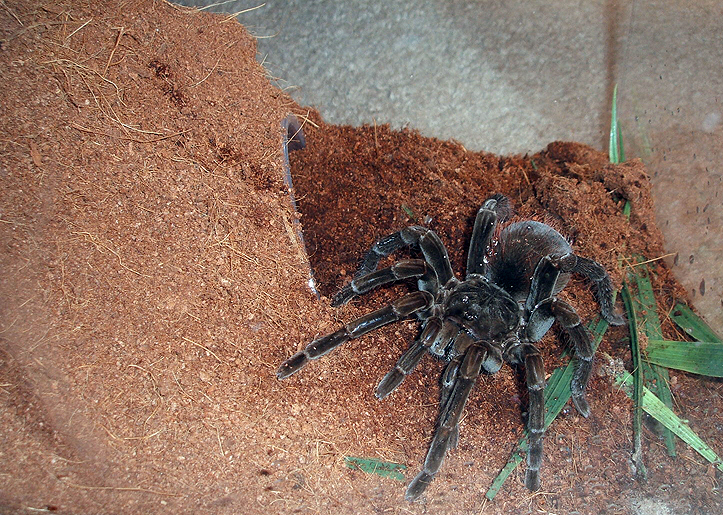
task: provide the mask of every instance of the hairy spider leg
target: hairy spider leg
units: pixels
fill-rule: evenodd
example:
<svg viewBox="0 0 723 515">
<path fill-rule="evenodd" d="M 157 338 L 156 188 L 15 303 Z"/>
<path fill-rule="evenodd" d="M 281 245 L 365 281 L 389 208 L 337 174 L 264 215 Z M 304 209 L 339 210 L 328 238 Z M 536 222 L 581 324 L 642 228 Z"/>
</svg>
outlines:
<svg viewBox="0 0 723 515">
<path fill-rule="evenodd" d="M 440 403 L 440 409 L 439 420 L 441 420 L 444 416 L 443 412 L 448 404 L 449 399 L 452 392 L 458 374 L 463 355 L 457 355 L 450 361 L 449 361 L 443 372 L 441 380 Z M 459 428 L 457 425 L 450 436 L 448 445 L 448 449 L 456 448 L 459 440 Z"/>
<path fill-rule="evenodd" d="M 410 226 L 397 232 L 379 239 L 365 256 L 357 272 L 356 277 L 368 274 L 376 270 L 380 259 L 389 255 L 403 247 L 412 247 L 420 249 L 426 261 L 435 272 L 438 285 L 445 285 L 454 275 L 446 248 L 437 234 L 430 229 L 420 226 Z M 437 293 L 431 289 L 436 285 L 425 286 L 420 280 L 420 289 Z"/>
<path fill-rule="evenodd" d="M 305 366 L 309 360 L 317 359 L 349 340 L 357 338 L 366 333 L 390 323 L 398 321 L 419 311 L 427 310 L 434 304 L 434 297 L 429 292 L 417 291 L 404 296 L 389 305 L 358 318 L 347 324 L 337 331 L 313 341 L 304 348 L 282 363 L 277 371 L 277 379 L 283 379 L 293 374 Z"/>
<path fill-rule="evenodd" d="M 529 401 L 527 426 L 529 446 L 527 456 L 528 465 L 525 478 L 525 485 L 530 490 L 538 490 L 540 485 L 539 472 L 543 457 L 543 439 L 545 428 L 544 390 L 545 386 L 545 374 L 543 361 L 539 351 L 536 346 L 530 343 L 524 343 L 519 347 L 522 355 L 526 374 L 526 383 L 528 391 Z"/>
<path fill-rule="evenodd" d="M 554 316 L 548 310 L 540 309 L 541 302 L 554 298 L 555 286 L 560 276 L 561 272 L 559 264 L 561 260 L 548 255 L 540 259 L 536 267 L 531 280 L 530 289 L 525 304 L 525 313 L 524 317 L 527 321 L 525 336 L 526 341 L 537 342 L 546 334 L 554 322 Z M 566 254 L 565 259 L 569 256 L 575 257 L 571 254 Z"/>
<path fill-rule="evenodd" d="M 511 345 L 510 362 L 524 363 L 529 400 L 527 425 L 529 446 L 527 453 L 527 461 L 528 465 L 525 477 L 525 486 L 532 491 L 539 489 L 540 483 L 539 471 L 543 460 L 543 440 L 545 429 L 544 393 L 545 381 L 544 365 L 538 349 L 530 342 L 537 342 L 547 333 L 555 319 L 555 314 L 544 308 L 554 300 L 555 287 L 563 270 L 574 260 L 575 256 L 569 253 L 562 256 L 554 257 L 549 255 L 540 259 L 534 271 L 525 305 L 525 317 L 527 321 L 525 342 Z"/>
<path fill-rule="evenodd" d="M 573 404 L 579 413 L 585 417 L 589 417 L 590 409 L 586 397 L 586 389 L 591 373 L 594 354 L 591 337 L 587 330 L 582 324 L 578 315 L 572 306 L 561 300 L 556 298 L 550 300 L 549 309 L 555 318 L 569 336 L 574 348 L 574 354 L 576 359 L 571 384 L 571 392 Z"/>
<path fill-rule="evenodd" d="M 554 321 L 558 322 L 569 336 L 574 346 L 575 363 L 571 388 L 573 404 L 579 413 L 585 417 L 589 416 L 590 409 L 585 397 L 585 393 L 592 369 L 593 351 L 592 342 L 589 334 L 572 306 L 554 296 L 555 285 L 562 271 L 575 270 L 577 256 L 567 254 L 559 257 L 548 256 L 542 257 L 535 270 L 525 308 L 527 321 L 526 336 L 530 342 L 539 341 L 549 329 Z M 529 394 L 528 425 L 529 438 L 528 461 L 525 483 L 529 490 L 538 490 L 540 485 L 539 472 L 543 456 L 544 416 L 544 372 L 543 363 L 538 350 L 530 343 L 522 343 L 521 348 L 526 370 Z"/>
<path fill-rule="evenodd" d="M 438 317 L 430 317 L 425 323 L 422 332 L 415 342 L 403 353 L 396 363 L 393 369 L 388 372 L 376 388 L 375 394 L 377 398 L 381 400 L 387 396 L 399 386 L 406 376 L 410 374 L 416 367 L 425 353 L 438 337 L 442 328 L 442 320 Z"/>
<path fill-rule="evenodd" d="M 460 330 L 459 324 L 450 318 L 444 318 L 442 321 L 442 327 L 437 337 L 433 342 L 429 349 L 430 354 L 443 359 L 447 359 L 447 353 L 452 347 Z"/>
<path fill-rule="evenodd" d="M 411 345 L 399 359 L 392 370 L 383 378 L 376 390 L 376 396 L 381 400 L 398 387 L 406 376 L 410 374 L 419 363 L 425 352 L 444 358 L 451 347 L 450 358 L 459 361 L 460 357 L 464 350 L 457 350 L 456 340 L 460 330 L 460 326 L 448 317 L 443 320 L 436 316 L 432 316 L 425 321 L 420 337 Z"/>
<path fill-rule="evenodd" d="M 331 305 L 335 307 L 345 304 L 354 297 L 364 294 L 382 285 L 408 278 L 421 278 L 428 283 L 435 286 L 425 290 L 435 295 L 438 288 L 437 285 L 437 279 L 433 271 L 424 259 L 412 259 L 410 260 L 401 260 L 390 267 L 374 271 L 367 274 L 355 277 L 350 283 L 346 285 L 333 297 Z"/>
<path fill-rule="evenodd" d="M 480 208 L 477 213 L 468 252 L 466 275 L 467 279 L 472 274 L 476 274 L 485 275 L 487 267 L 485 261 L 485 257 L 487 253 L 498 222 L 506 219 L 510 211 L 509 203 L 506 197 L 500 194 L 496 194 L 485 201 Z"/>
<path fill-rule="evenodd" d="M 459 343 L 455 340 L 451 358 L 444 370 L 441 379 L 440 404 L 440 420 L 446 416 L 444 410 L 448 408 L 448 401 L 455 383 L 466 347 L 471 340 L 468 338 L 460 338 Z M 497 346 L 489 345 L 488 350 L 488 354 L 482 365 L 483 370 L 489 374 L 494 374 L 499 371 L 503 363 L 503 358 L 500 350 Z M 459 429 L 457 425 L 452 434 L 448 445 L 448 449 L 457 447 L 459 436 Z"/>
<path fill-rule="evenodd" d="M 561 270 L 579 272 L 595 281 L 597 276 L 598 291 L 605 297 L 599 302 L 604 316 L 611 323 L 610 319 L 619 316 L 612 313 L 612 290 L 611 281 L 602 267 L 595 262 L 568 253 L 560 257 L 544 256 L 536 267 L 525 309 L 528 313 L 527 336 L 532 342 L 539 341 L 549 329 L 555 319 L 570 337 L 573 344 L 576 361 L 571 387 L 573 403 L 579 413 L 585 417 L 589 416 L 590 409 L 585 397 L 585 392 L 592 369 L 592 361 L 594 355 L 591 338 L 573 307 L 567 303 L 553 296 L 554 287 Z M 605 315 L 605 305 L 609 306 Z"/>
<path fill-rule="evenodd" d="M 414 501 L 422 494 L 428 485 L 434 478 L 441 466 L 448 448 L 458 433 L 458 425 L 469 395 L 489 354 L 487 346 L 484 342 L 474 342 L 469 345 L 458 367 L 453 387 L 444 406 L 422 469 L 408 486 L 405 497 L 409 501 Z M 462 331 L 458 337 L 458 341 L 463 338 L 471 341 L 471 336 Z"/>
<path fill-rule="evenodd" d="M 601 308 L 601 312 L 604 318 L 612 325 L 621 325 L 625 323 L 624 317 L 614 312 L 613 299 L 613 287 L 611 279 L 603 267 L 595 261 L 576 255 L 577 261 L 572 271 L 582 274 L 590 280 L 596 285 L 595 292 L 596 298 Z"/>
</svg>

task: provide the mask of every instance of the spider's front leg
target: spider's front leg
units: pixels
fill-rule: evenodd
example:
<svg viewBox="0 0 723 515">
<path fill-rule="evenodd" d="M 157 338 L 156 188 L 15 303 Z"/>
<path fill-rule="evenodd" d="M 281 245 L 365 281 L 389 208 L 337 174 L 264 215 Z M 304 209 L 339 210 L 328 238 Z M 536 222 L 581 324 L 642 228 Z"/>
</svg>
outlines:
<svg viewBox="0 0 723 515">
<path fill-rule="evenodd" d="M 479 209 L 476 218 L 468 252 L 468 256 L 466 273 L 467 277 L 473 274 L 477 274 L 484 275 L 487 267 L 485 261 L 485 256 L 489 250 L 489 246 L 498 223 L 506 220 L 512 210 L 508 199 L 504 196 L 500 194 L 496 194 L 486 200 Z"/>
<path fill-rule="evenodd" d="M 414 501 L 419 497 L 434 478 L 441 466 L 447 451 L 456 445 L 458 436 L 458 426 L 469 395 L 482 369 L 489 373 L 493 373 L 499 369 L 501 364 L 499 353 L 482 341 L 473 341 L 471 335 L 461 331 L 455 343 L 455 348 L 464 349 L 464 355 L 460 361 L 456 360 L 445 369 L 445 376 L 456 375 L 452 386 L 450 377 L 443 377 L 443 381 L 447 380 L 447 385 L 443 383 L 442 402 L 440 417 L 429 449 L 422 470 L 409 485 L 405 497 L 409 501 Z"/>
<path fill-rule="evenodd" d="M 374 289 L 386 284 L 409 278 L 417 278 L 430 284 L 430 288 L 425 288 L 425 291 L 436 292 L 438 286 L 435 274 L 424 259 L 410 259 L 400 261 L 389 267 L 357 276 L 334 295 L 331 305 L 335 307 L 345 304 L 354 297 L 367 293 Z"/>
<path fill-rule="evenodd" d="M 442 321 L 437 317 L 430 317 L 425 323 L 419 338 L 403 353 L 396 363 L 393 369 L 388 372 L 376 388 L 375 396 L 379 399 L 383 399 L 387 396 L 399 386 L 406 376 L 410 374 L 416 367 L 424 355 L 439 337 L 442 327 Z"/>
<path fill-rule="evenodd" d="M 435 476 L 441 466 L 450 443 L 456 435 L 458 424 L 469 395 L 478 377 L 487 352 L 484 347 L 470 346 L 458 370 L 458 375 L 451 393 L 443 409 L 431 444 L 426 457 L 422 470 L 408 486 L 405 497 L 409 501 L 414 501 L 421 495 Z"/>
<path fill-rule="evenodd" d="M 436 316 L 430 316 L 424 323 L 420 336 L 401 356 L 391 371 L 385 376 L 376 389 L 376 398 L 383 399 L 398 387 L 404 379 L 408 375 L 415 369 L 424 354 L 428 352 L 438 357 L 444 357 L 447 350 L 456 339 L 461 329 L 456 323 L 448 319 L 443 320 Z M 446 372 L 445 376 L 451 377 L 453 381 L 456 376 L 456 371 L 453 376 Z M 444 392 L 442 404 L 447 400 Z M 457 356 L 457 360 L 462 359 Z"/>
<path fill-rule="evenodd" d="M 425 260 L 434 271 L 439 285 L 445 285 L 454 275 L 446 248 L 436 233 L 430 229 L 420 226 L 411 226 L 379 239 L 365 256 L 355 276 L 360 277 L 371 273 L 376 270 L 380 259 L 387 256 L 404 247 L 412 247 L 420 249 Z M 431 291 L 434 291 L 427 288 L 419 288 Z"/>
<path fill-rule="evenodd" d="M 539 472 L 543 457 L 543 439 L 545 428 L 544 392 L 545 382 L 545 375 L 543 362 L 539 351 L 533 344 L 523 344 L 521 348 L 526 374 L 526 382 L 529 398 L 527 427 L 529 443 L 527 458 L 528 465 L 525 478 L 525 484 L 528 489 L 534 491 L 539 489 L 540 485 Z"/>
<path fill-rule="evenodd" d="M 454 386 L 459 373 L 459 368 L 464 357 L 466 348 L 471 344 L 471 339 L 467 337 L 463 337 L 456 341 L 452 354 L 452 358 L 444 369 L 441 380 L 440 403 L 441 412 L 440 415 L 440 420 L 446 418 L 446 410 L 450 409 L 448 402 L 453 391 Z M 488 354 L 482 364 L 482 369 L 488 374 L 494 374 L 498 372 L 504 362 L 500 348 L 490 344 L 487 348 Z M 448 449 L 457 447 L 459 435 L 459 428 L 457 427 L 451 437 L 449 442 Z"/>
<path fill-rule="evenodd" d="M 313 341 L 303 349 L 282 363 L 277 372 L 277 379 L 283 379 L 293 374 L 305 366 L 309 360 L 317 359 L 349 340 L 357 338 L 366 333 L 387 324 L 401 320 L 419 311 L 423 311 L 430 308 L 434 302 L 433 296 L 427 292 L 419 291 L 408 294 L 396 301 L 382 308 L 361 317 L 347 324 L 337 331 Z"/>
</svg>

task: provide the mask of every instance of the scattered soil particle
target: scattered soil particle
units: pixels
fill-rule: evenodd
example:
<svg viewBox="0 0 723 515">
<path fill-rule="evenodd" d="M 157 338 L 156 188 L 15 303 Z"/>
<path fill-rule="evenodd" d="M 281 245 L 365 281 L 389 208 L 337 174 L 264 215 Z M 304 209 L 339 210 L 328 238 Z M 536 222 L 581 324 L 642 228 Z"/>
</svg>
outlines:
<svg viewBox="0 0 723 515">
<path fill-rule="evenodd" d="M 649 181 L 640 162 L 609 166 L 603 154 L 575 143 L 554 143 L 536 156 L 503 158 L 386 127 L 349 128 L 328 125 L 273 86 L 255 59 L 256 42 L 236 21 L 159 1 L 101 2 L 4 1 L 0 13 L 0 271 L 0 510 L 4 513 L 379 513 L 537 513 L 631 513 L 652 499 L 683 513 L 709 513 L 721 504 L 718 472 L 680 443 L 678 459 L 668 458 L 652 430 L 644 435 L 650 478 L 643 484 L 630 478 L 630 403 L 602 372 L 608 355 L 628 363 L 626 328 L 611 330 L 603 342 L 588 396 L 594 413 L 586 420 L 567 408 L 547 433 L 542 492 L 532 495 L 521 486 L 522 467 L 490 504 L 483 494 L 506 461 L 523 427 L 524 389 L 519 372 L 508 367 L 479 381 L 462 424 L 461 439 L 421 504 L 403 501 L 404 483 L 345 468 L 343 456 L 371 456 L 406 464 L 411 478 L 421 465 L 435 420 L 440 362 L 429 359 L 388 400 L 378 402 L 372 389 L 416 335 L 416 323 L 403 322 L 366 335 L 281 383 L 273 375 L 280 361 L 316 337 L 402 293 L 405 284 L 379 291 L 340 309 L 329 308 L 328 296 L 350 279 L 358 261 L 375 239 L 414 222 L 435 228 L 449 248 L 455 269 L 461 274 L 475 210 L 490 193 L 503 192 L 514 202 L 517 216 L 550 222 L 571 240 L 577 253 L 601 261 L 620 285 L 619 259 L 637 252 L 652 260 L 661 254 L 661 240 L 652 218 Z M 671 380 L 678 412 L 709 442 L 719 442 L 722 383 L 673 372 Z M 296 218 L 284 180 L 281 120 L 291 112 L 303 120 L 308 148 L 292 153 L 292 170 L 311 262 L 323 296 L 319 301 L 307 288 L 308 262 L 293 228 Z M 685 296 L 663 263 L 655 261 L 655 289 L 663 307 Z M 589 321 L 597 310 L 587 284 L 576 278 L 562 294 Z M 548 371 L 564 362 L 553 330 L 542 344 Z M 633 205 L 629 223 L 620 211 L 625 199 Z M 666 336 L 678 337 L 666 318 Z"/>
</svg>

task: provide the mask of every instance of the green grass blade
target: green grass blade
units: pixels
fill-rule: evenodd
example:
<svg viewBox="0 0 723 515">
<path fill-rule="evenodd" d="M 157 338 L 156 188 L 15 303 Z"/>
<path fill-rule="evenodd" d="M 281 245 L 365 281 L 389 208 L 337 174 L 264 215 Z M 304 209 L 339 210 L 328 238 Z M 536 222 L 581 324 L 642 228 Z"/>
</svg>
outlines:
<svg viewBox="0 0 723 515">
<path fill-rule="evenodd" d="M 638 305 L 634 307 L 640 327 L 649 338 L 662 338 L 662 330 L 659 318 L 657 315 L 657 306 L 651 282 L 648 276 L 648 270 L 645 264 L 640 264 L 630 268 L 632 277 L 634 278 L 638 293 L 637 296 Z"/>
<path fill-rule="evenodd" d="M 632 209 L 630 201 L 626 200 L 622 211 L 623 214 L 629 222 L 631 214 L 631 209 Z"/>
<path fill-rule="evenodd" d="M 649 390 L 644 387 L 643 396 L 642 409 L 674 433 L 720 470 L 723 471 L 723 461 L 696 433 Z M 617 379 L 618 383 L 625 388 L 626 393 L 631 396 L 629 385 L 633 382 L 630 374 L 625 374 Z"/>
<path fill-rule="evenodd" d="M 628 318 L 633 364 L 633 386 L 632 397 L 634 406 L 633 413 L 633 452 L 632 459 L 635 470 L 635 474 L 644 478 L 646 475 L 646 470 L 643 462 L 642 455 L 641 435 L 642 433 L 642 410 L 643 380 L 640 351 L 638 339 L 638 325 L 632 297 L 625 282 L 622 289 L 622 298 L 627 312 Z"/>
<path fill-rule="evenodd" d="M 527 437 L 525 436 L 518 444 L 515 450 L 505 466 L 493 481 L 485 496 L 489 500 L 493 500 L 503 485 L 506 479 L 523 460 L 529 446 Z"/>
<path fill-rule="evenodd" d="M 658 308 L 653 289 L 649 276 L 649 270 L 646 264 L 641 263 L 630 268 L 629 275 L 633 276 L 637 289 L 637 295 L 633 299 L 633 306 L 639 326 L 648 339 L 662 339 L 663 335 L 658 312 Z M 642 364 L 642 369 L 644 380 L 644 385 L 651 389 L 670 409 L 673 405 L 671 393 L 669 387 L 669 374 L 667 369 L 656 365 L 651 365 L 650 361 L 643 359 Z M 675 439 L 671 431 L 660 427 L 669 456 L 675 456 Z M 644 258 L 636 256 L 640 261 L 644 262 Z M 645 353 L 641 354 L 645 359 Z"/>
<path fill-rule="evenodd" d="M 411 220 L 416 222 L 416 217 L 414 213 L 411 208 L 410 208 L 405 204 L 401 204 L 401 208 L 405 213 Z"/>
<path fill-rule="evenodd" d="M 723 377 L 723 343 L 713 342 L 690 342 L 659 340 L 649 340 L 647 350 L 647 361 L 661 366 L 713 377 Z"/>
<path fill-rule="evenodd" d="M 670 314 L 671 319 L 688 334 L 697 340 L 703 342 L 710 342 L 721 343 L 723 342 L 719 336 L 699 317 L 686 305 L 678 302 Z"/>
<path fill-rule="evenodd" d="M 345 456 L 343 461 L 347 467 L 356 470 L 360 470 L 366 473 L 375 474 L 397 480 L 404 481 L 405 479 L 403 472 L 407 468 L 406 465 L 384 461 L 372 458 L 365 458 Z"/>
<path fill-rule="evenodd" d="M 551 375 L 544 391 L 545 405 L 545 429 L 549 426 L 560 413 L 571 397 L 570 385 L 574 369 L 574 362 L 571 361 L 568 365 L 556 369 Z M 494 480 L 485 495 L 491 501 L 499 491 L 507 478 L 523 460 L 528 448 L 527 430 L 523 435 L 505 466 Z M 604 319 L 600 318 L 588 326 L 593 336 L 593 350 L 597 349 L 609 325 Z"/>
<path fill-rule="evenodd" d="M 624 152 L 622 144 L 622 138 L 617 113 L 617 83 L 614 87 L 613 94 L 611 112 L 611 120 L 609 142 L 609 159 L 611 163 L 618 164 L 624 161 Z"/>
</svg>

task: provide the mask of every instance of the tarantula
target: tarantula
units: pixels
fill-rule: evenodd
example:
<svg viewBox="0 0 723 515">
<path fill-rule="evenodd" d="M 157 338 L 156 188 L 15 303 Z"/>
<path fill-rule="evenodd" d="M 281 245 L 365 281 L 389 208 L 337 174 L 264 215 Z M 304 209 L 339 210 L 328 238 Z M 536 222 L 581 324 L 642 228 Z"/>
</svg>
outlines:
<svg viewBox="0 0 723 515">
<path fill-rule="evenodd" d="M 573 405 L 586 418 L 590 412 L 585 392 L 592 368 L 593 350 L 590 336 L 573 307 L 556 296 L 566 285 L 572 272 L 580 273 L 596 284 L 596 297 L 605 320 L 615 325 L 623 324 L 623 318 L 614 312 L 611 280 L 601 265 L 594 261 L 575 255 L 570 245 L 561 234 L 548 225 L 535 221 L 518 221 L 504 226 L 495 239 L 498 227 L 511 213 L 510 202 L 502 194 L 496 194 L 485 201 L 477 213 L 468 253 L 465 281 L 455 278 L 445 246 L 434 231 L 420 226 L 411 226 L 378 240 L 366 255 L 354 279 L 333 297 L 332 306 L 339 306 L 382 285 L 409 278 L 416 279 L 418 290 L 347 324 L 337 331 L 315 340 L 281 364 L 276 377 L 283 379 L 300 370 L 311 360 L 319 358 L 344 343 L 382 326 L 415 315 L 421 323 L 421 334 L 376 387 L 376 397 L 384 399 L 412 372 L 426 352 L 448 361 L 441 378 L 440 413 L 423 468 L 407 488 L 406 499 L 412 501 L 419 497 L 437 473 L 448 449 L 457 447 L 459 422 L 468 397 L 480 373 L 495 374 L 504 362 L 525 367 L 529 402 L 527 424 L 529 439 L 525 484 L 530 491 L 540 488 L 539 474 L 543 453 L 545 374 L 541 355 L 536 345 L 556 321 L 568 335 L 574 350 L 575 366 L 571 386 Z M 379 260 L 404 247 L 418 248 L 424 258 L 401 260 L 387 268 L 377 270 Z"/>
</svg>

